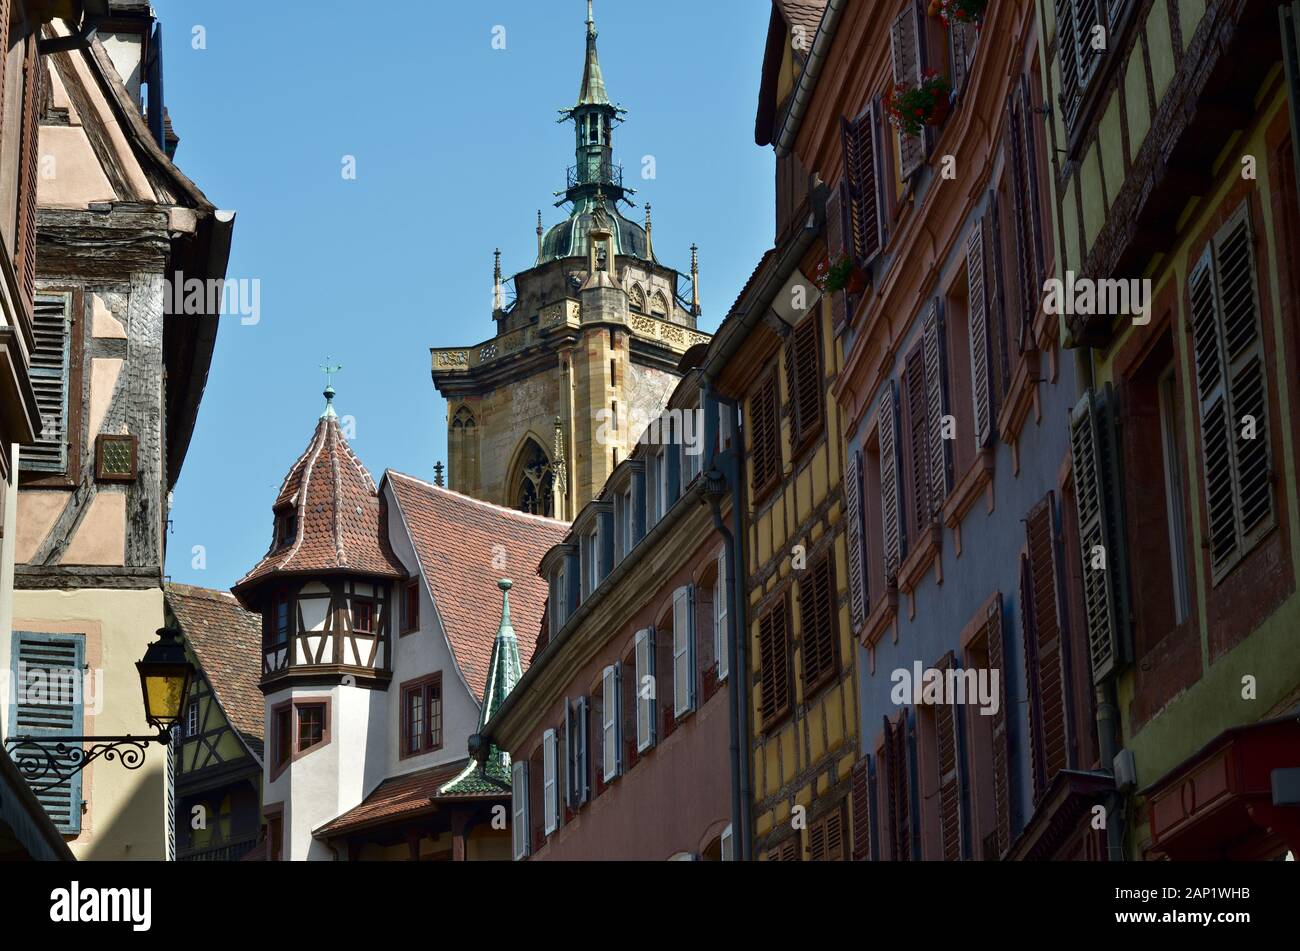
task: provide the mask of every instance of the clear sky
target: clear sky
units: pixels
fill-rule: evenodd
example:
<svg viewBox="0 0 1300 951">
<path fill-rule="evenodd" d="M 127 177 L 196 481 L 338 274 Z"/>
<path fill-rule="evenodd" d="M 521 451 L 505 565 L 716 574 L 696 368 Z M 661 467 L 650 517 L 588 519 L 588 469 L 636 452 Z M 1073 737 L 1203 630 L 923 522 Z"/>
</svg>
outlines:
<svg viewBox="0 0 1300 951">
<path fill-rule="evenodd" d="M 356 417 L 353 447 L 378 481 L 387 467 L 432 480 L 434 463 L 446 459 L 445 404 L 431 383 L 429 348 L 476 344 L 491 336 L 492 251 L 500 246 L 507 275 L 526 269 L 535 259 L 537 209 L 548 227 L 565 214 L 552 205 L 574 155 L 572 126 L 556 124 L 557 112 L 577 99 L 583 59 L 586 5 L 582 0 L 400 0 L 372 4 L 329 0 L 153 0 L 164 30 L 166 102 L 181 142 L 176 161 L 218 207 L 238 211 L 228 276 L 260 281 L 259 322 L 223 317 L 208 386 L 174 503 L 167 570 L 173 580 L 219 588 L 229 587 L 266 552 L 273 531 L 270 508 L 284 474 L 308 443 L 323 405 L 321 365 L 330 357 L 345 368 L 336 381 L 339 415 Z M 690 243 L 700 244 L 704 330 L 714 331 L 773 236 L 773 155 L 752 141 L 759 75 L 770 8 L 769 0 L 596 0 L 600 55 L 611 98 L 630 111 L 615 138 L 616 156 L 639 191 L 634 200 L 654 204 L 655 250 L 663 261 L 688 272 Z M 644 156 L 654 156 L 656 179 L 640 180 Z M 505 49 L 493 49 L 494 28 L 503 26 Z M 355 181 L 342 174 L 348 156 L 355 157 Z M 194 546 L 202 546 L 206 566 L 195 567 Z"/>
</svg>

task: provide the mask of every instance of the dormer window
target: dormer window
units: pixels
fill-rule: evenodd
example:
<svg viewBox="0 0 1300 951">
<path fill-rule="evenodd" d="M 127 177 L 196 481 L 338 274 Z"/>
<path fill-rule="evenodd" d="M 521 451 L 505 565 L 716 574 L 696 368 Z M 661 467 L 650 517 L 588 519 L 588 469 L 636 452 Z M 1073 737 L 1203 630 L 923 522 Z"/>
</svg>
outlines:
<svg viewBox="0 0 1300 951">
<path fill-rule="evenodd" d="M 287 510 L 277 514 L 275 522 L 275 546 L 277 550 L 290 546 L 297 539 L 297 510 Z"/>
</svg>

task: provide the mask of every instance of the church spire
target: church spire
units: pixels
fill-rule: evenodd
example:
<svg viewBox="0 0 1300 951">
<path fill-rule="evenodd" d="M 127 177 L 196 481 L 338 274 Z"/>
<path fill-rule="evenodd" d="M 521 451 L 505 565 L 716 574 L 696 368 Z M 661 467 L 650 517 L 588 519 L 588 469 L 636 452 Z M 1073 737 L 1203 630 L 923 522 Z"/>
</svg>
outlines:
<svg viewBox="0 0 1300 951">
<path fill-rule="evenodd" d="M 598 35 L 594 19 L 592 0 L 588 0 L 586 55 L 584 70 L 578 105 L 610 105 L 598 57 L 596 42 Z"/>
</svg>

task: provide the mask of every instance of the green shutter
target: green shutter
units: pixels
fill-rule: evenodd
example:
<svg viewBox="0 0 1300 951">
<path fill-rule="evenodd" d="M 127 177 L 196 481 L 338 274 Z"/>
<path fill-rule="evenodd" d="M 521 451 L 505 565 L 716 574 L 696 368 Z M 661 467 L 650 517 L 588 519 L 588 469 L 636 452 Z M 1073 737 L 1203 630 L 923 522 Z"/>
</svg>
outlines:
<svg viewBox="0 0 1300 951">
<path fill-rule="evenodd" d="M 81 634 L 52 634 L 15 631 L 12 640 L 14 683 L 9 722 L 11 736 L 50 737 L 52 746 L 56 737 L 81 736 L 84 730 L 85 641 Z M 32 779 L 35 794 L 56 826 L 65 834 L 78 834 L 81 828 L 82 774 L 78 773 L 66 781 L 47 789 L 35 791 L 44 784 L 40 778 Z M 20 762 L 24 751 L 10 749 Z"/>
<path fill-rule="evenodd" d="M 33 445 L 24 447 L 20 455 L 21 467 L 26 471 L 63 473 L 68 469 L 68 435 L 71 332 L 69 320 L 70 301 L 67 295 L 37 296 L 33 315 L 35 344 L 31 359 L 30 373 L 40 412 L 42 431 Z"/>
</svg>

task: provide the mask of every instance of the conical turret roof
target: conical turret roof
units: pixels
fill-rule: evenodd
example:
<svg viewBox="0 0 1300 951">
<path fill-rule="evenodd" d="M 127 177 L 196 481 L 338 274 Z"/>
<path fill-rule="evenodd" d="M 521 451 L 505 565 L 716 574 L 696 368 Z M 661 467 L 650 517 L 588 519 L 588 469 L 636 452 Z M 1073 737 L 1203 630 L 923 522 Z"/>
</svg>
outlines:
<svg viewBox="0 0 1300 951">
<path fill-rule="evenodd" d="M 610 105 L 598 56 L 596 43 L 598 35 L 595 25 L 591 0 L 588 1 L 588 10 L 586 55 L 582 83 L 577 106 L 592 105 Z"/>
<path fill-rule="evenodd" d="M 233 589 L 242 598 L 251 589 L 274 575 L 305 575 L 341 572 L 385 578 L 405 577 L 406 572 L 389 545 L 387 519 L 375 482 L 347 442 L 331 403 L 319 421 L 308 447 L 288 471 L 273 508 L 277 527 L 269 552 Z M 291 531 L 280 532 L 281 524 L 291 525 Z"/>
</svg>

